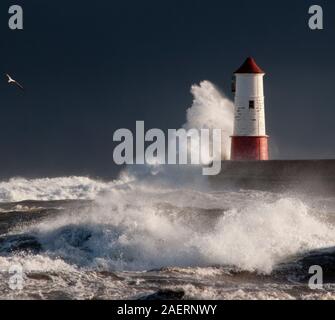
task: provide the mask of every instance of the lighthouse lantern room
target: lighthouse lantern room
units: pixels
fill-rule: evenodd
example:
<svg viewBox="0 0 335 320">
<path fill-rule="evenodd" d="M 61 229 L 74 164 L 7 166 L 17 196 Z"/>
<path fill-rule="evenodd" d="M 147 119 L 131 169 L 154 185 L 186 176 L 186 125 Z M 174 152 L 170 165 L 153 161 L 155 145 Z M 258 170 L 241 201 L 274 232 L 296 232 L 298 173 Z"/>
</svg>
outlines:
<svg viewBox="0 0 335 320">
<path fill-rule="evenodd" d="M 263 78 L 265 74 L 263 70 L 258 66 L 253 58 L 249 57 L 243 64 L 234 74 L 232 89 L 235 95 L 235 108 L 234 133 L 232 137 L 231 156 L 231 160 L 268 160 L 268 136 L 266 135 L 264 97 Z"/>
</svg>

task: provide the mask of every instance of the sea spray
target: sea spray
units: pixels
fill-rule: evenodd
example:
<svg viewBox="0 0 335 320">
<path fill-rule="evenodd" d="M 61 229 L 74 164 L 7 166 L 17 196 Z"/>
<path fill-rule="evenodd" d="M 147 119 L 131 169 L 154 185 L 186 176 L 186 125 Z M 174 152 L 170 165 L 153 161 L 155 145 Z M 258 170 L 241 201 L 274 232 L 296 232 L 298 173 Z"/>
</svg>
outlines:
<svg viewBox="0 0 335 320">
<path fill-rule="evenodd" d="M 231 146 L 230 137 L 233 133 L 234 115 L 234 103 L 226 97 L 214 84 L 208 81 L 203 81 L 198 85 L 192 85 L 191 92 L 193 96 L 193 102 L 191 107 L 187 111 L 187 121 L 183 126 L 184 128 L 189 129 L 193 128 L 198 129 L 222 129 L 222 150 L 221 159 L 230 159 L 230 148 Z M 205 158 L 206 154 L 202 157 Z"/>
<path fill-rule="evenodd" d="M 92 179 L 85 177 L 74 177 L 43 178 L 37 179 L 13 178 L 7 181 L 0 182 L 0 202 L 14 202 L 26 200 L 51 200 L 86 199 L 93 200 L 100 193 L 110 189 L 115 182 L 105 182 Z M 230 152 L 230 136 L 233 131 L 233 115 L 234 107 L 232 102 L 209 81 L 203 81 L 198 85 L 193 85 L 191 91 L 193 98 L 192 106 L 187 111 L 186 122 L 182 127 L 186 129 L 222 129 L 222 159 L 228 159 Z M 145 170 L 138 167 L 133 168 L 129 166 L 126 171 L 131 172 L 141 170 L 146 172 L 146 175 L 168 172 L 165 179 L 169 180 L 168 175 L 172 174 L 173 178 L 183 177 L 187 185 L 197 175 L 197 181 L 202 185 L 206 184 L 207 179 L 203 179 L 199 176 L 199 172 L 194 167 L 178 169 L 178 168 L 173 169 L 151 163 L 147 166 Z M 117 183 L 123 183 L 125 179 L 129 179 L 130 175 L 121 173 L 121 177 Z M 207 154 L 201 156 L 205 163 L 211 160 Z M 179 179 L 180 185 L 185 183 Z"/>
<path fill-rule="evenodd" d="M 27 200 L 42 200 L 46 201 L 57 200 L 70 200 L 68 199 L 77 200 L 79 199 L 84 200 L 90 200 L 95 198 L 99 192 L 109 188 L 114 183 L 112 182 L 106 183 L 102 181 L 91 179 L 87 177 L 81 177 L 73 176 L 71 177 L 45 178 L 34 179 L 18 178 L 13 178 L 7 181 L 0 182 L 0 202 L 15 202 Z"/>
<path fill-rule="evenodd" d="M 131 270 L 138 271 L 166 267 L 209 267 L 215 265 L 229 266 L 242 270 L 270 273 L 277 265 L 291 256 L 315 249 L 330 246 L 335 243 L 334 227 L 320 220 L 317 215 L 299 199 L 254 191 L 242 192 L 236 206 L 236 194 L 232 192 L 212 193 L 182 189 L 167 189 L 147 186 L 137 182 L 128 188 L 114 189 L 98 199 L 90 206 L 74 214 L 69 214 L 37 224 L 29 231 L 39 240 L 48 256 L 61 257 L 70 263 L 83 267 L 93 268 L 97 267 L 110 270 Z"/>
</svg>

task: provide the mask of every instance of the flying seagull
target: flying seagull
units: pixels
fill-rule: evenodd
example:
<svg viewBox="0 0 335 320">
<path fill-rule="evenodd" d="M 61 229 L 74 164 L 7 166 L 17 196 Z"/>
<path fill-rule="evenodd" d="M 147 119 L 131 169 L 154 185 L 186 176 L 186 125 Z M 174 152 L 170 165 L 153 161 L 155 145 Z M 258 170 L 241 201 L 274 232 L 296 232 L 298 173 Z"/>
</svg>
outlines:
<svg viewBox="0 0 335 320">
<path fill-rule="evenodd" d="M 7 74 L 6 75 L 8 79 L 8 83 L 11 84 L 15 85 L 22 90 L 24 90 L 24 87 L 10 76 L 11 75 Z"/>
</svg>

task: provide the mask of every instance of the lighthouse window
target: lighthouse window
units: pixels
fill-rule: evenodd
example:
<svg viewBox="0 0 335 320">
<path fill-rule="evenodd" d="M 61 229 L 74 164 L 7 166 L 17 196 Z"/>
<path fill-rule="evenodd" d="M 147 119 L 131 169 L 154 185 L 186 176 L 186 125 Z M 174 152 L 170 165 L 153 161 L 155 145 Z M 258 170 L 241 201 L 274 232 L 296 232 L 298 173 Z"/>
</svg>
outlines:
<svg viewBox="0 0 335 320">
<path fill-rule="evenodd" d="M 249 109 L 255 109 L 255 101 L 254 100 L 250 100 L 249 103 Z"/>
</svg>

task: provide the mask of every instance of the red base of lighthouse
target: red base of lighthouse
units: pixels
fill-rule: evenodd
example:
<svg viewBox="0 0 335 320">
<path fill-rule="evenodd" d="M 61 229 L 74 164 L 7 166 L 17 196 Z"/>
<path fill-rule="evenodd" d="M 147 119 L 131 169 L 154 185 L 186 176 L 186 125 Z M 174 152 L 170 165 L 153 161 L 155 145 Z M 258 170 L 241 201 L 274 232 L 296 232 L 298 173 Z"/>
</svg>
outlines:
<svg viewBox="0 0 335 320">
<path fill-rule="evenodd" d="M 231 156 L 231 160 L 239 161 L 244 160 L 254 161 L 261 160 L 269 160 L 268 149 L 268 136 L 233 136 L 232 139 Z"/>
</svg>

